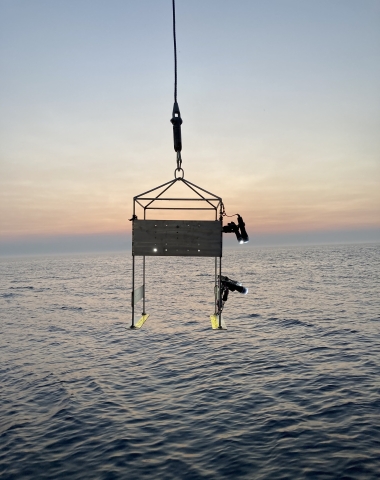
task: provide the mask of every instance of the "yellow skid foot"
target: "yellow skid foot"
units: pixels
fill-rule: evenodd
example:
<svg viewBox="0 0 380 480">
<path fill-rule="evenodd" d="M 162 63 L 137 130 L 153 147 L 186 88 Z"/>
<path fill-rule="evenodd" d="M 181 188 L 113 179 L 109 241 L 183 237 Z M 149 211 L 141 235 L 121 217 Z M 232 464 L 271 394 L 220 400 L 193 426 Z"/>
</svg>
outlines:
<svg viewBox="0 0 380 480">
<path fill-rule="evenodd" d="M 138 329 L 142 327 L 145 322 L 148 319 L 149 315 L 150 314 L 144 314 L 146 315 L 142 315 L 142 316 L 138 322 L 134 325 L 134 327 L 131 326 L 131 328 L 133 328 Z"/>
<path fill-rule="evenodd" d="M 223 318 L 221 320 L 221 327 L 219 327 L 219 316 L 216 314 L 212 314 L 214 315 L 210 315 L 210 317 L 212 329 L 216 329 L 221 330 L 219 329 L 227 330 L 226 324 Z"/>
</svg>

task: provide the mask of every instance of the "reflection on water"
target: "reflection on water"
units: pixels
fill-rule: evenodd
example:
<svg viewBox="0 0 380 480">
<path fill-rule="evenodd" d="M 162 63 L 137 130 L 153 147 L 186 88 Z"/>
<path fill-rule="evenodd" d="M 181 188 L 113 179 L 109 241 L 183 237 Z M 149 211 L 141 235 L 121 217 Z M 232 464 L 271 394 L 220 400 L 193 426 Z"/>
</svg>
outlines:
<svg viewBox="0 0 380 480">
<path fill-rule="evenodd" d="M 263 478 L 376 478 L 380 469 L 380 408 L 379 245 L 226 250 L 223 262 L 225 274 L 249 287 L 249 295 L 230 294 L 225 310 L 228 331 L 211 331 L 209 316 L 213 309 L 213 259 L 147 258 L 147 312 L 151 315 L 141 331 L 130 331 L 130 255 L 113 255 L 1 259 L 0 310 L 1 395 L 0 406 L 0 478 L 140 479 Z"/>
</svg>

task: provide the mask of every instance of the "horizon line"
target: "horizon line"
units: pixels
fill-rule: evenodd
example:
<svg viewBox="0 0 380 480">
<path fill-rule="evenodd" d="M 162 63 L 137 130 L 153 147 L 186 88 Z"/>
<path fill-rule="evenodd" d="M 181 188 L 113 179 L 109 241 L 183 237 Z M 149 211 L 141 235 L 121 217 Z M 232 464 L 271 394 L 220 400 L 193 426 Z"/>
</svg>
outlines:
<svg viewBox="0 0 380 480">
<path fill-rule="evenodd" d="M 24 256 L 74 254 L 99 253 L 126 252 L 131 251 L 131 232 L 115 232 L 111 233 L 92 233 L 70 234 L 38 235 L 32 235 L 9 239 L 0 239 L 0 256 Z M 248 232 L 250 236 L 250 242 L 242 248 L 263 247 L 269 247 L 344 244 L 372 244 L 380 243 L 380 227 L 370 228 L 293 232 L 262 233 Z M 224 247 L 229 248 L 237 246 L 235 236 L 226 234 L 223 237 Z"/>
</svg>

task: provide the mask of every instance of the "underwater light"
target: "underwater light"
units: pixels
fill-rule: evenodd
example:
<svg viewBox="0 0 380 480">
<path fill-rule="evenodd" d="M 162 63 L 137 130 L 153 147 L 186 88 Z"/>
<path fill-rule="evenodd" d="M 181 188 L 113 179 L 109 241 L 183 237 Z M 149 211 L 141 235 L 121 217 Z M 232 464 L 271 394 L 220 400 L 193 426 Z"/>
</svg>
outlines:
<svg viewBox="0 0 380 480">
<path fill-rule="evenodd" d="M 245 228 L 245 224 L 241 216 L 238 214 L 237 216 L 238 226 L 240 230 L 241 236 L 241 240 L 239 240 L 239 243 L 248 243 L 249 241 L 249 237 L 247 233 Z"/>
</svg>

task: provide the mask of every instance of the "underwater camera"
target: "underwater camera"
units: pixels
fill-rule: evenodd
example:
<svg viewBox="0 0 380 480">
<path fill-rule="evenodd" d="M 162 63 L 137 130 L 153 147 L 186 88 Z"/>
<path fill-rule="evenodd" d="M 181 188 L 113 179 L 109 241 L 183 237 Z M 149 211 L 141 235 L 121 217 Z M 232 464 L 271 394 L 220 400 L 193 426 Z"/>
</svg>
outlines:
<svg viewBox="0 0 380 480">
<path fill-rule="evenodd" d="M 237 239 L 240 244 L 246 243 L 249 241 L 249 237 L 247 233 L 245 228 L 245 224 L 242 218 L 238 213 L 237 215 L 237 219 L 238 223 L 236 226 L 236 223 L 232 222 L 229 223 L 225 226 L 223 226 L 223 232 L 226 233 L 235 233 Z"/>
<path fill-rule="evenodd" d="M 242 294 L 247 294 L 248 292 L 248 288 L 244 287 L 241 283 L 233 280 L 228 277 L 224 276 L 220 276 L 221 281 L 222 299 L 224 302 L 227 301 L 229 291 L 236 291 Z"/>
</svg>

